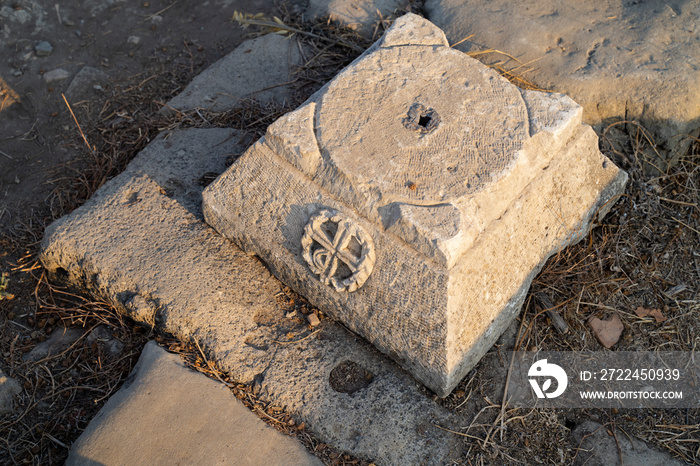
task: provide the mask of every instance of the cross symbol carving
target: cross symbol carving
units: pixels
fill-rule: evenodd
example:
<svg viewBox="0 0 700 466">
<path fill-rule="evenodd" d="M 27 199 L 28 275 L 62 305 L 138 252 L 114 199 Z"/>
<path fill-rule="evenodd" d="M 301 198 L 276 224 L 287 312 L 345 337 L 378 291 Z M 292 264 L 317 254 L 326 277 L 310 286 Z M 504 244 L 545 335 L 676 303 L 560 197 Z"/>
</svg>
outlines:
<svg viewBox="0 0 700 466">
<path fill-rule="evenodd" d="M 347 217 L 332 210 L 324 210 L 310 219 L 304 230 L 304 234 L 301 241 L 304 257 L 312 272 L 318 275 L 321 282 L 332 287 L 337 291 L 355 291 L 362 286 L 371 273 L 375 260 L 374 245 L 370 236 L 358 225 Z M 335 226 L 335 233 L 331 231 Z M 355 247 L 350 246 L 354 243 Z"/>
</svg>

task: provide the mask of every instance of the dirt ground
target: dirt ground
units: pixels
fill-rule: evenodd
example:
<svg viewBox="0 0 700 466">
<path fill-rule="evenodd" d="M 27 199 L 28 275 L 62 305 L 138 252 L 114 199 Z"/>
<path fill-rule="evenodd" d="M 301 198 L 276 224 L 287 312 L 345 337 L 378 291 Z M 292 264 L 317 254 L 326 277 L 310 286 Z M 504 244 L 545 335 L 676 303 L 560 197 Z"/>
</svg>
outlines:
<svg viewBox="0 0 700 466">
<path fill-rule="evenodd" d="M 211 63 L 234 49 L 249 34 L 230 20 L 234 10 L 280 16 L 285 21 L 326 36 L 351 40 L 362 48 L 370 43 L 325 23 L 301 23 L 294 2 L 279 9 L 271 0 L 212 0 L 207 2 L 84 0 L 53 4 L 31 0 L 0 4 L 0 53 L 9 59 L 0 62 L 0 129 L 0 277 L 6 274 L 7 282 L 0 282 L 0 369 L 22 385 L 13 413 L 0 418 L 0 464 L 62 464 L 70 447 L 105 401 L 128 375 L 146 341 L 154 338 L 204 372 L 235 384 L 235 396 L 266 414 L 261 418 L 296 437 L 328 464 L 368 464 L 371 458 L 357 459 L 323 444 L 281 409 L 253 396 L 252 388 L 232 381 L 192 346 L 125 321 L 106 303 L 48 283 L 36 256 L 45 225 L 77 207 L 109 178 L 113 177 L 160 131 L 191 125 L 184 116 L 164 118 L 157 109 Z M 661 174 L 652 170 L 653 136 L 632 122 L 619 122 L 601 132 L 601 150 L 631 175 L 628 190 L 590 237 L 551 260 L 534 283 L 518 326 L 517 347 L 546 350 L 602 349 L 586 322 L 590 317 L 620 316 L 625 328 L 614 350 L 694 350 L 700 342 L 700 243 L 698 143 L 678 165 Z M 505 374 L 501 352 L 513 345 L 505 340 L 494 348 L 447 399 L 437 401 L 458 413 L 480 413 L 459 433 L 465 441 L 465 464 L 572 464 L 579 452 L 571 440 L 572 427 L 591 418 L 610 428 L 615 427 L 689 463 L 700 464 L 700 410 L 503 410 L 501 404 Z M 356 53 L 337 45 L 323 48 L 323 59 L 301 71 L 296 100 L 303 100 L 350 61 Z M 280 114 L 293 108 L 264 107 L 250 101 L 239 111 L 205 116 L 210 126 L 236 126 L 255 137 Z M 62 352 L 33 362 L 23 358 L 60 326 L 83 329 L 83 335 Z M 86 66 L 107 74 L 105 83 L 84 85 L 70 94 L 78 98 L 64 102 L 73 77 Z M 533 296 L 545 293 L 572 331 L 559 335 Z M 667 319 L 661 323 L 635 315 L 635 308 L 659 309 Z M 70 73 L 68 79 L 46 83 L 45 75 L 60 68 Z M 51 43 L 52 53 L 38 57 L 35 48 L 42 40 Z M 105 339 L 88 338 L 97 327 L 110 331 Z M 125 345 L 117 354 L 111 354 L 109 344 L 115 340 Z"/>
</svg>

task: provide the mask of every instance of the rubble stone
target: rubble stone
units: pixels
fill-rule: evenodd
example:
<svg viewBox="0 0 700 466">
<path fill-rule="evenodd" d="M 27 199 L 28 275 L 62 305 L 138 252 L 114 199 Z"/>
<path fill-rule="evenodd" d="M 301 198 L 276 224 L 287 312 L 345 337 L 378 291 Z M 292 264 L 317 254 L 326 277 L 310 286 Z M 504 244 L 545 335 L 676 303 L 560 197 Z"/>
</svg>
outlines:
<svg viewBox="0 0 700 466">
<path fill-rule="evenodd" d="M 20 393 L 21 393 L 22 389 L 21 385 L 14 379 L 8 376 L 0 369 L 0 415 L 4 415 L 12 412 L 14 401 L 14 397 Z"/>
</svg>

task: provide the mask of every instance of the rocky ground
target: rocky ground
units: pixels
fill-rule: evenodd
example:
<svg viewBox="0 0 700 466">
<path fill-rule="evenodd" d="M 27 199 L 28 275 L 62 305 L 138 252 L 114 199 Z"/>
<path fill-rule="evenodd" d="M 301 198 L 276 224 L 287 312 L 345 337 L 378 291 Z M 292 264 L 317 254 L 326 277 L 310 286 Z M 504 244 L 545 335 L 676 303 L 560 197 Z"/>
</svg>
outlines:
<svg viewBox="0 0 700 466">
<path fill-rule="evenodd" d="M 155 339 L 170 350 L 183 354 L 192 365 L 233 385 L 236 396 L 274 420 L 269 422 L 296 437 L 328 463 L 367 464 L 372 458 L 354 458 L 321 442 L 301 423 L 257 397 L 254 384 L 240 384 L 206 360 L 194 345 L 131 323 L 107 303 L 49 283 L 36 256 L 45 225 L 83 203 L 104 182 L 118 174 L 149 141 L 165 130 L 194 126 L 234 127 L 249 133 L 251 141 L 278 116 L 296 106 L 372 41 L 298 15 L 307 5 L 302 1 L 278 7 L 268 0 L 169 2 L 78 1 L 49 5 L 32 0 L 0 5 L 0 50 L 7 59 L 0 62 L 0 250 L 0 411 L 0 461 L 4 464 L 60 464 L 91 418 L 127 377 L 147 340 Z M 648 163 L 656 147 L 653 134 L 637 123 L 618 120 L 600 128 L 601 150 L 632 175 L 628 191 L 588 240 L 552 259 L 536 281 L 524 312 L 518 342 L 521 348 L 554 349 L 601 349 L 588 322 L 589 318 L 610 319 L 614 308 L 625 328 L 614 348 L 628 350 L 690 350 L 697 347 L 700 277 L 697 253 L 700 249 L 698 144 L 691 145 L 675 165 L 661 173 Z M 588 434 L 571 434 L 579 426 L 604 425 L 612 438 L 628 434 L 689 463 L 700 463 L 700 413 L 696 410 L 502 410 L 495 381 L 504 376 L 497 346 L 441 405 L 457 413 L 480 413 L 457 433 L 465 444 L 464 464 L 545 463 L 570 463 L 586 457 L 579 449 Z M 310 47 L 325 51 L 319 63 L 304 65 L 288 101 L 264 104 L 248 100 L 235 111 L 206 115 L 196 121 L 184 114 L 165 116 L 158 111 L 203 69 L 239 45 L 249 32 L 230 20 L 235 10 L 279 17 L 284 22 L 333 39 L 332 46 L 304 35 Z M 545 292 L 572 330 L 568 335 L 557 334 L 533 296 Z M 300 297 L 289 295 L 290 309 L 312 315 Z M 660 311 L 663 321 L 634 314 L 640 308 Z M 384 20 L 363 31 L 370 36 L 381 32 Z M 422 10 L 412 3 L 405 9 Z"/>
</svg>

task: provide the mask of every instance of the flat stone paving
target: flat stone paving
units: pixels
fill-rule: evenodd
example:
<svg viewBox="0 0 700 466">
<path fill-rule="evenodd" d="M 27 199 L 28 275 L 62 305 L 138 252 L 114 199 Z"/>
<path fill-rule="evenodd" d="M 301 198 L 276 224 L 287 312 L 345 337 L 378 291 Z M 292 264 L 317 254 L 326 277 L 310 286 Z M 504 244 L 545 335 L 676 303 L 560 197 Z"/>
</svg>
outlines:
<svg viewBox="0 0 700 466">
<path fill-rule="evenodd" d="M 186 367 L 178 355 L 168 353 L 153 342 L 149 342 L 145 347 L 136 366 L 120 390 L 110 398 L 72 447 L 66 465 L 153 465 L 180 464 L 221 465 L 225 464 L 248 465 L 323 465 L 321 461 L 303 448 L 298 442 L 267 425 L 232 395 L 226 386 Z"/>
</svg>

